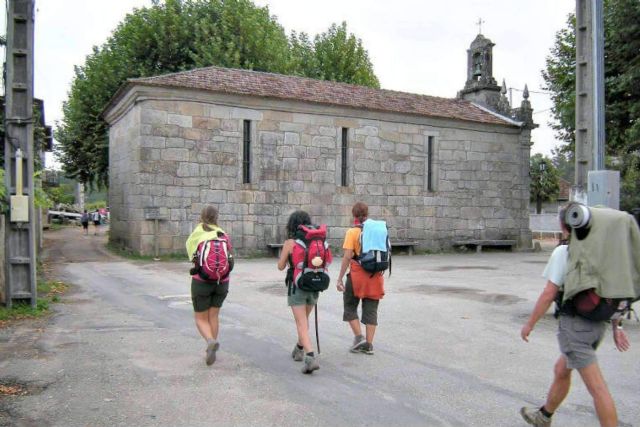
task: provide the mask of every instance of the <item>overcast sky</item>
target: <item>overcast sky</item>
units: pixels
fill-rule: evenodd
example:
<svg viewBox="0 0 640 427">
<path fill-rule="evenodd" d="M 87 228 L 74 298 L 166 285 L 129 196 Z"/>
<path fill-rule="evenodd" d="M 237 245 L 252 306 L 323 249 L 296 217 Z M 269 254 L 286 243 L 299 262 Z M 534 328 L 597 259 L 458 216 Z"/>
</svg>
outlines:
<svg viewBox="0 0 640 427">
<path fill-rule="evenodd" d="M 254 0 L 257 5 L 267 5 L 288 34 L 293 30 L 314 35 L 324 31 L 333 23 L 347 22 L 349 30 L 361 38 L 383 88 L 436 96 L 453 97 L 464 85 L 466 78 L 466 50 L 478 32 L 477 19 L 483 19 L 482 33 L 494 42 L 494 76 L 499 84 L 505 79 L 508 87 L 513 87 L 513 104 L 519 106 L 521 99 L 521 91 L 526 83 L 531 91 L 538 91 L 543 84 L 541 72 L 556 32 L 565 26 L 567 15 L 575 9 L 575 0 L 316 0 Z M 81 65 L 93 46 L 102 44 L 128 12 L 134 8 L 152 4 L 149 0 L 36 0 L 35 43 L 35 96 L 45 100 L 46 120 L 51 124 L 62 118 L 62 102 L 66 99 L 75 66 Z M 534 109 L 534 119 L 541 127 L 533 132 L 533 152 L 549 153 L 556 143 L 553 132 L 547 125 L 551 103 L 547 95 L 531 93 L 530 100 Z"/>
</svg>

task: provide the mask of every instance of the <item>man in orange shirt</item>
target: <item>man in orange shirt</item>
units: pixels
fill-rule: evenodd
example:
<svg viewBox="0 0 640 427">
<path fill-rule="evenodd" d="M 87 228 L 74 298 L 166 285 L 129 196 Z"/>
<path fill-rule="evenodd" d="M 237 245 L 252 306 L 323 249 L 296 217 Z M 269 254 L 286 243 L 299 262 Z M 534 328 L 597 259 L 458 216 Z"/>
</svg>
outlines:
<svg viewBox="0 0 640 427">
<path fill-rule="evenodd" d="M 337 282 L 337 290 L 343 293 L 344 309 L 343 320 L 349 323 L 354 335 L 354 342 L 349 351 L 356 353 L 360 352 L 366 354 L 373 355 L 373 340 L 377 325 L 377 313 L 379 301 L 384 295 L 384 284 L 383 271 L 372 274 L 364 270 L 356 259 L 361 253 L 360 237 L 362 230 L 362 223 L 368 218 L 368 206 L 362 202 L 357 202 L 352 208 L 352 213 L 354 220 L 354 226 L 347 231 L 343 245 L 344 253 Z M 366 328 L 366 339 L 362 334 L 358 312 L 358 305 L 362 300 L 362 313 L 361 320 Z M 348 268 L 349 272 L 345 285 L 343 283 L 343 278 Z"/>
</svg>

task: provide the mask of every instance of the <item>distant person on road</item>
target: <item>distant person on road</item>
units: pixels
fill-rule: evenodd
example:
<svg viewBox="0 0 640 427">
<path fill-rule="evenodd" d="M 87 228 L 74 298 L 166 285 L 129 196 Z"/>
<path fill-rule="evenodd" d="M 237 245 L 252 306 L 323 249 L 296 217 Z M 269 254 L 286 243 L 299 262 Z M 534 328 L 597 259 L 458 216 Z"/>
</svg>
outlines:
<svg viewBox="0 0 640 427">
<path fill-rule="evenodd" d="M 576 314 L 569 303 L 557 307 L 556 314 L 559 320 L 559 324 L 557 336 L 561 353 L 555 364 L 553 381 L 549 389 L 546 401 L 540 408 L 522 407 L 520 412 L 525 421 L 533 426 L 550 426 L 554 413 L 569 393 L 571 382 L 571 375 L 573 368 L 578 371 L 587 389 L 593 398 L 594 404 L 601 426 L 614 427 L 618 425 L 616 408 L 598 364 L 595 352 L 604 337 L 606 323 L 589 320 Z M 567 271 L 569 244 L 561 244 L 553 250 L 542 276 L 547 280 L 546 285 L 537 302 L 528 320 L 521 330 L 521 338 L 526 342 L 539 319 L 544 316 L 552 302 L 561 300 L 559 293 L 563 291 Z M 612 320 L 614 342 L 618 351 L 626 351 L 631 346 L 619 320 Z M 564 242 L 569 236 L 569 227 L 565 220 L 566 207 L 560 210 L 559 215 Z"/>
<path fill-rule="evenodd" d="M 205 361 L 208 366 L 213 364 L 216 360 L 216 353 L 220 346 L 218 339 L 219 329 L 219 311 L 228 294 L 229 282 L 229 274 L 233 267 L 233 261 L 231 244 L 228 236 L 223 229 L 218 226 L 218 209 L 211 205 L 206 205 L 201 212 L 201 220 L 189 237 L 186 243 L 186 247 L 189 258 L 194 262 L 194 266 L 191 270 L 191 295 L 197 329 L 206 342 L 206 352 Z"/>
<path fill-rule="evenodd" d="M 353 224 L 347 231 L 344 239 L 343 248 L 344 252 L 340 270 L 337 281 L 337 290 L 343 293 L 343 303 L 344 307 L 343 320 L 349 323 L 354 336 L 353 344 L 350 348 L 350 352 L 374 355 L 373 341 L 378 323 L 378 308 L 380 299 L 384 297 L 384 281 L 383 272 L 372 273 L 365 271 L 357 259 L 362 250 L 361 243 L 362 224 L 368 219 L 368 206 L 363 202 L 357 202 L 352 206 Z M 359 304 L 362 303 L 361 321 L 365 325 L 366 337 L 362 333 L 358 311 Z M 343 278 L 348 269 L 346 283 L 343 283 Z"/>
<path fill-rule="evenodd" d="M 92 214 L 92 219 L 94 226 L 94 235 L 98 235 L 99 226 L 100 224 L 100 214 L 97 208 Z"/>
<path fill-rule="evenodd" d="M 295 243 L 296 235 L 301 225 L 307 226 L 312 224 L 310 216 L 307 212 L 300 210 L 292 213 L 289 217 L 286 229 L 288 235 L 288 239 L 284 241 L 281 253 L 277 265 L 278 269 L 282 271 L 288 266 L 287 279 L 286 279 L 288 291 L 288 304 L 291 308 L 296 325 L 297 333 L 297 342 L 291 354 L 293 360 L 305 362 L 301 371 L 307 375 L 320 368 L 319 364 L 313 348 L 309 334 L 309 316 L 316 305 L 319 297 L 319 292 L 312 292 L 297 288 L 293 282 L 293 264 L 292 255 Z"/>
<path fill-rule="evenodd" d="M 90 215 L 88 213 L 86 209 L 85 209 L 81 217 L 81 223 L 85 235 L 88 235 L 89 219 Z"/>
</svg>

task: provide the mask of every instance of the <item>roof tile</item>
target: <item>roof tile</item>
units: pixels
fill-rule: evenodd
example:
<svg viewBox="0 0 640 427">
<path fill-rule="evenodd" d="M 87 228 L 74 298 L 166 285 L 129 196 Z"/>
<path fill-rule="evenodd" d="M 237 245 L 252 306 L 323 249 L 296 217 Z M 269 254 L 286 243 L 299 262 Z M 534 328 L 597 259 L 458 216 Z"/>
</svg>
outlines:
<svg viewBox="0 0 640 427">
<path fill-rule="evenodd" d="M 467 100 L 443 98 L 367 87 L 343 83 L 254 71 L 216 67 L 206 67 L 183 72 L 169 74 L 153 77 L 129 79 L 128 83 L 154 86 L 199 89 L 207 91 L 301 101 L 362 109 L 468 121 L 513 126 L 513 124 L 479 108 Z"/>
</svg>

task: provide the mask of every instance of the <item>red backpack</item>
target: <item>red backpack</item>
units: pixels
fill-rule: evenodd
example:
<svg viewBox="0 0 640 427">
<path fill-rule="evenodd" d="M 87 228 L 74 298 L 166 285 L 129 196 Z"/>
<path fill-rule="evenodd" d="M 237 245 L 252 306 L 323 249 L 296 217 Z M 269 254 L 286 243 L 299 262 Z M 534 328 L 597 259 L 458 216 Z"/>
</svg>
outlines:
<svg viewBox="0 0 640 427">
<path fill-rule="evenodd" d="M 323 291 L 327 289 L 329 285 L 330 278 L 328 274 L 328 267 L 332 260 L 332 255 L 326 240 L 327 228 L 325 224 L 319 226 L 309 225 L 300 225 L 296 237 L 291 256 L 291 260 L 293 269 L 293 284 L 300 289 L 307 291 Z"/>
<path fill-rule="evenodd" d="M 195 265 L 193 270 L 193 274 L 197 274 L 203 280 L 221 283 L 225 283 L 229 281 L 229 275 L 233 268 L 233 256 L 231 253 L 232 247 L 228 237 L 225 233 L 218 232 L 218 237 L 215 239 L 207 240 L 199 243 L 193 260 Z"/>
</svg>

